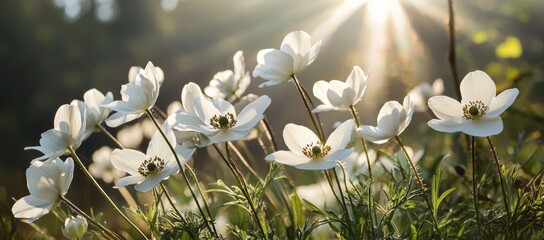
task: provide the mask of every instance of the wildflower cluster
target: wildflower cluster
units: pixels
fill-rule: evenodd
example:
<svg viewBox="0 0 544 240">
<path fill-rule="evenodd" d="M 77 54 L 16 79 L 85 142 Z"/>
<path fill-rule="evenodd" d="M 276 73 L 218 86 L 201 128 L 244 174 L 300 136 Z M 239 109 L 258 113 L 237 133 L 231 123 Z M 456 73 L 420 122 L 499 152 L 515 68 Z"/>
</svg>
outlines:
<svg viewBox="0 0 544 240">
<path fill-rule="evenodd" d="M 513 103 L 518 93 L 518 89 L 509 89 L 496 96 L 495 83 L 482 70 L 469 73 L 461 83 L 462 101 L 443 96 L 432 96 L 444 92 L 442 81 L 417 87 L 404 97 L 403 102 L 387 101 L 380 109 L 375 126 L 361 124 L 357 110 L 368 85 L 373 81 L 359 66 L 354 66 L 346 80 L 316 81 L 313 85 L 313 95 L 309 96 L 297 75 L 317 59 L 322 41 L 313 44 L 310 35 L 302 31 L 294 31 L 285 37 L 279 49 L 263 49 L 257 55 L 257 63 L 252 76 L 265 79 L 260 88 L 275 85 L 288 81 L 293 83 L 304 104 L 313 128 L 293 123 L 285 124 L 282 137 L 288 151 L 279 148 L 264 112 L 273 103 L 269 97 L 246 94 L 251 78 L 247 71 L 242 50 L 233 56 L 234 70 L 226 70 L 216 73 L 203 91 L 196 83 L 186 83 L 182 88 L 180 101 L 174 101 L 165 113 L 156 104 L 161 86 L 167 79 L 163 70 L 149 62 L 144 68 L 130 67 L 128 82 L 121 87 L 121 100 L 113 100 L 113 94 L 91 89 L 83 95 L 84 101 L 75 100 L 58 108 L 53 128 L 43 133 L 38 146 L 25 148 L 44 153 L 32 161 L 26 175 L 30 194 L 18 200 L 11 209 L 15 217 L 34 221 L 50 212 L 68 212 L 62 232 L 67 238 L 80 239 L 92 236 L 109 239 L 120 239 L 129 236 L 135 239 L 230 238 L 253 239 L 304 239 L 311 237 L 358 239 L 409 238 L 446 239 L 462 232 L 466 228 L 476 231 L 474 226 L 464 225 L 458 228 L 449 218 L 451 214 L 441 210 L 440 203 L 453 189 L 440 194 L 435 173 L 430 190 L 417 165 L 423 150 L 416 153 L 402 142 L 400 136 L 409 126 L 415 111 L 425 111 L 427 104 L 437 118 L 429 121 L 428 126 L 440 132 L 463 132 L 473 137 L 489 137 L 500 133 L 504 127 L 500 115 Z M 109 205 L 132 229 L 120 228 L 86 213 L 66 198 L 74 173 L 74 161 Z M 86 139 L 96 132 L 103 132 L 115 145 L 115 149 L 105 146 L 94 152 L 92 165 L 86 167 L 76 152 Z M 285 165 L 304 170 L 322 171 L 325 179 L 318 177 L 317 184 L 304 186 L 287 173 Z M 352 117 L 340 121 L 327 138 L 325 132 L 326 126 L 317 115 L 332 111 L 348 111 Z M 201 174 L 190 165 L 193 158 L 217 170 L 216 175 L 200 180 Z M 132 211 L 124 211 L 104 190 L 104 186 L 118 189 Z M 513 217 L 505 195 L 507 226 L 506 238 L 517 235 Z M 142 196 L 151 196 L 153 204 L 145 205 L 139 198 L 137 202 L 126 187 L 131 185 Z M 374 149 L 368 148 L 366 140 L 380 145 L 386 143 L 394 138 L 399 147 Z M 225 164 L 236 184 L 221 179 L 218 164 Z M 246 143 L 257 141 L 264 152 L 253 155 L 259 150 L 248 148 Z M 200 148 L 208 148 L 210 158 L 202 157 L 194 153 Z M 150 138 L 145 152 L 139 150 L 143 136 Z M 115 138 L 105 126 L 113 128 L 123 126 Z M 266 162 L 270 168 L 263 178 L 260 166 Z M 407 228 L 396 228 L 406 221 L 415 221 Z M 477 208 L 480 203 L 475 200 L 476 219 L 481 218 Z M 315 195 L 318 188 L 329 196 Z M 313 97 L 322 102 L 317 106 L 311 101 Z M 122 131 L 137 131 L 136 136 Z M 478 234 L 484 234 L 478 223 Z M 412 213 L 422 219 L 413 220 Z M 180 185 L 183 191 L 175 191 Z"/>
</svg>

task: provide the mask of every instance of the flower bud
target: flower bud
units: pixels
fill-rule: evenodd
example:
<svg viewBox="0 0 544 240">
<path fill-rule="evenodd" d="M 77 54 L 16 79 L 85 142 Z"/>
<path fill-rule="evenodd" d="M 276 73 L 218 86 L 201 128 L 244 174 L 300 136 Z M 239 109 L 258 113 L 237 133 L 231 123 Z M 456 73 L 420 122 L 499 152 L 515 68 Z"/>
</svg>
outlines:
<svg viewBox="0 0 544 240">
<path fill-rule="evenodd" d="M 65 220 L 64 228 L 62 228 L 62 231 L 65 236 L 70 239 L 79 239 L 83 237 L 83 236 L 87 231 L 88 224 L 86 219 L 79 215 L 76 217 L 70 217 Z"/>
</svg>

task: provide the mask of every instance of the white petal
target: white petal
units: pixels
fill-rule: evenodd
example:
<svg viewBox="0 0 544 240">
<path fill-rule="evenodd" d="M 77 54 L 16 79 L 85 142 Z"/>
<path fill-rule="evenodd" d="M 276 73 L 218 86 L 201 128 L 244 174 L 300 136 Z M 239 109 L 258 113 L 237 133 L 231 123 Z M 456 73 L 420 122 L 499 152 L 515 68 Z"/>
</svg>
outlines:
<svg viewBox="0 0 544 240">
<path fill-rule="evenodd" d="M 326 93 L 328 99 L 331 105 L 338 107 L 348 106 L 352 104 L 351 101 L 351 97 L 353 97 L 353 94 L 346 99 L 343 94 L 345 89 L 347 88 L 347 85 L 343 82 L 336 80 L 332 80 L 331 82 L 330 80 L 331 87 Z"/>
<path fill-rule="evenodd" d="M 218 130 L 213 128 L 205 123 L 199 118 L 196 116 L 186 112 L 180 112 L 175 115 L 175 119 L 176 123 L 171 127 L 179 131 L 191 131 L 201 133 L 205 135 L 211 135 L 215 134 L 219 131 Z"/>
<path fill-rule="evenodd" d="M 211 118 L 217 115 L 217 116 L 222 114 L 221 113 L 214 105 L 212 101 L 204 98 L 193 98 L 193 105 L 195 108 L 196 114 L 201 121 L 207 125 L 211 124 L 210 123 Z"/>
<path fill-rule="evenodd" d="M 154 174 L 147 176 L 143 181 L 135 185 L 134 189 L 140 192 L 146 192 L 150 190 L 156 186 L 164 179 L 163 176 L 162 176 L 158 174 Z M 168 177 L 167 175 L 166 179 Z"/>
<path fill-rule="evenodd" d="M 15 218 L 22 218 L 29 219 L 30 223 L 36 220 L 42 216 L 48 213 L 54 205 L 54 202 L 37 198 L 34 196 L 30 195 L 20 199 L 14 204 L 12 208 L 12 212 Z"/>
<path fill-rule="evenodd" d="M 316 107 L 316 108 L 312 110 L 312 113 L 316 113 L 328 111 L 345 111 L 349 109 L 347 109 L 341 108 L 328 105 L 325 105 L 323 104 Z"/>
<path fill-rule="evenodd" d="M 294 124 L 287 124 L 284 128 L 283 132 L 283 136 L 285 143 L 290 150 L 296 153 L 302 153 L 303 148 L 308 144 L 314 143 L 318 143 L 319 139 L 315 133 L 309 129 L 303 126 Z"/>
<path fill-rule="evenodd" d="M 465 76 L 460 85 L 460 89 L 462 97 L 461 103 L 464 105 L 471 101 L 482 101 L 484 105 L 489 106 L 489 105 L 496 94 L 496 86 L 492 79 L 483 71 L 478 70 L 469 73 Z"/>
<path fill-rule="evenodd" d="M 246 106 L 240 113 L 237 118 L 236 126 L 234 126 L 234 130 L 239 131 L 247 131 L 254 127 L 263 117 L 263 112 L 267 109 L 271 102 L 271 99 L 267 95 L 263 95 L 257 99 Z"/>
<path fill-rule="evenodd" d="M 175 136 L 170 128 L 166 126 L 167 127 L 162 127 L 165 135 L 170 143 L 168 143 L 164 139 L 159 131 L 156 131 L 149 143 L 146 154 L 147 156 L 152 158 L 156 156 L 162 158 L 160 159 L 166 160 L 172 158 L 174 155 L 170 149 L 169 144 L 173 149 L 177 145 Z"/>
<path fill-rule="evenodd" d="M 234 114 L 236 117 L 236 112 L 232 104 L 229 102 L 223 99 L 219 98 L 214 98 L 213 100 L 212 98 L 213 105 L 221 114 L 225 114 L 230 113 Z"/>
<path fill-rule="evenodd" d="M 442 79 L 440 78 L 438 78 L 433 82 L 432 87 L 432 94 L 434 95 L 438 95 L 443 93 L 444 91 L 444 84 Z"/>
<path fill-rule="evenodd" d="M 333 131 L 329 137 L 326 142 L 326 146 L 327 145 L 331 147 L 331 151 L 335 151 L 345 149 L 345 148 L 351 139 L 352 133 L 354 132 L 355 128 L 355 124 L 353 120 L 347 120 L 340 125 Z"/>
<path fill-rule="evenodd" d="M 281 51 L 285 52 L 292 56 L 294 60 L 294 67 L 295 73 L 298 71 L 303 69 L 307 65 L 307 61 L 308 60 L 304 61 L 305 54 L 310 51 L 311 45 L 311 36 L 303 31 L 294 31 L 285 36 L 282 42 L 281 47 Z"/>
<path fill-rule="evenodd" d="M 434 119 L 429 121 L 428 124 L 431 128 L 437 131 L 450 133 L 462 131 L 462 130 L 467 122 L 461 118 L 457 118 L 459 119 L 450 119 L 444 120 Z"/>
<path fill-rule="evenodd" d="M 331 89 L 331 85 L 330 83 L 323 80 L 321 80 L 316 82 L 315 82 L 313 86 L 313 93 L 316 98 L 317 98 L 326 105 L 331 105 L 331 104 L 327 96 L 327 92 Z"/>
<path fill-rule="evenodd" d="M 241 79 L 245 73 L 245 65 L 244 56 L 242 51 L 237 51 L 233 57 L 235 79 Z"/>
<path fill-rule="evenodd" d="M 446 96 L 434 96 L 429 99 L 428 102 L 429 107 L 437 117 L 443 120 L 453 119 L 457 119 L 463 117 L 463 112 L 461 103 L 454 99 Z"/>
<path fill-rule="evenodd" d="M 199 98 L 203 97 L 203 93 L 198 85 L 192 82 L 190 82 L 183 87 L 181 97 L 182 104 L 185 111 L 192 113 L 195 113 L 195 108 L 193 105 L 193 99 L 195 98 Z"/>
<path fill-rule="evenodd" d="M 362 69 L 358 66 L 354 66 L 351 72 L 346 81 L 347 86 L 351 87 L 355 92 L 355 103 L 361 99 L 366 89 L 367 78 L 369 78 L 367 76 Z"/>
<path fill-rule="evenodd" d="M 322 159 L 325 161 L 337 161 L 342 160 L 347 157 L 354 152 L 354 148 L 350 148 L 348 149 L 343 149 L 329 153 L 329 154 Z"/>
<path fill-rule="evenodd" d="M 291 151 L 277 151 L 275 152 L 270 154 L 265 157 L 265 160 L 270 161 L 275 161 L 279 163 L 292 166 L 307 163 L 313 160 L 303 155 L 297 154 Z"/>
<path fill-rule="evenodd" d="M 140 67 L 136 66 L 132 66 L 129 70 L 128 77 L 128 82 L 134 84 L 136 79 L 136 77 L 143 69 Z"/>
<path fill-rule="evenodd" d="M 331 169 L 335 167 L 337 163 L 337 161 L 329 161 L 317 160 L 313 160 L 309 162 L 304 164 L 301 164 L 294 166 L 295 168 L 303 170 L 324 170 Z"/>
<path fill-rule="evenodd" d="M 138 113 L 130 114 L 118 112 L 116 112 L 106 119 L 106 124 L 110 127 L 114 128 L 119 126 L 123 124 L 134 120 L 139 118 L 144 113 Z"/>
<path fill-rule="evenodd" d="M 127 176 L 122 178 L 117 181 L 114 187 L 115 188 L 119 188 L 124 187 L 130 185 L 137 184 L 145 180 L 145 177 L 144 177 L 140 175 L 133 175 L 135 176 L 130 175 L 132 176 Z"/>
<path fill-rule="evenodd" d="M 510 106 L 511 106 L 519 93 L 519 90 L 515 88 L 511 89 L 509 89 L 504 91 L 494 98 L 491 103 L 489 107 L 489 111 L 482 117 L 486 118 L 493 118 L 497 117 L 503 112 Z"/>
<path fill-rule="evenodd" d="M 496 118 L 492 119 L 481 118 L 477 120 L 467 121 L 467 124 L 463 128 L 463 132 L 469 135 L 477 137 L 486 137 L 496 135 L 503 131 L 503 126 L 502 119 L 499 117 Z"/>
<path fill-rule="evenodd" d="M 400 105 L 397 101 L 389 101 L 384 104 L 380 110 L 378 115 L 377 126 L 382 134 L 385 136 L 391 137 L 395 136 L 399 134 L 399 129 L 401 125 L 405 120 L 407 116 L 404 106 Z"/>
<path fill-rule="evenodd" d="M 269 86 L 278 84 L 284 81 L 289 80 L 294 73 L 293 66 L 293 58 L 288 54 L 279 50 L 273 49 L 266 49 L 259 52 L 257 57 L 259 63 L 256 67 L 253 72 L 253 77 L 260 77 L 268 81 L 260 85 L 259 87 Z"/>
<path fill-rule="evenodd" d="M 310 49 L 308 53 L 307 52 L 304 59 L 305 63 L 305 67 L 311 64 L 316 59 L 320 49 L 322 41 L 320 40 L 314 44 Z M 301 71 L 303 69 L 298 69 L 298 71 Z"/>
<path fill-rule="evenodd" d="M 74 165 L 73 159 L 69 156 L 64 162 L 59 159 L 53 160 L 53 164 L 54 162 L 60 170 L 62 172 L 61 173 L 58 179 L 58 187 L 61 195 L 65 195 L 67 192 L 70 186 L 73 179 Z"/>
<path fill-rule="evenodd" d="M 380 131 L 381 130 L 376 127 L 368 126 L 369 125 L 364 125 L 357 129 L 356 131 L 358 135 L 359 136 L 365 139 L 374 142 L 372 143 L 381 144 L 387 142 L 391 137 L 395 137 L 390 135 L 386 135 Z"/>
<path fill-rule="evenodd" d="M 26 171 L 27 182 L 27 186 L 30 194 L 37 198 L 50 201 L 50 202 L 54 201 L 61 195 L 58 183 L 59 176 L 62 174 L 59 169 L 54 163 L 50 162 L 34 162 Z"/>
<path fill-rule="evenodd" d="M 138 169 L 142 162 L 146 159 L 146 155 L 138 151 L 130 149 L 115 149 L 111 155 L 111 159 L 112 163 L 116 168 L 120 170 L 128 173 L 131 175 L 135 175 L 139 176 Z"/>
</svg>

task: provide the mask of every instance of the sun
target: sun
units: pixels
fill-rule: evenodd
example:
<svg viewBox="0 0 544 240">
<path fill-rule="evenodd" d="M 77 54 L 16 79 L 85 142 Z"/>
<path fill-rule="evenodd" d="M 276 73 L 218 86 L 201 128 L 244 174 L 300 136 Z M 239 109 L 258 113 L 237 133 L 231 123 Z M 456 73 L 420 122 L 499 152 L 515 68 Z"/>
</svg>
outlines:
<svg viewBox="0 0 544 240">
<path fill-rule="evenodd" d="M 398 9 L 399 5 L 398 0 L 368 0 L 367 4 L 367 12 L 372 20 L 372 21 L 377 22 L 383 22 L 387 20 L 387 19 L 391 14 L 393 9 L 397 7 Z M 355 1 L 353 0 L 348 0 L 351 1 Z"/>
</svg>

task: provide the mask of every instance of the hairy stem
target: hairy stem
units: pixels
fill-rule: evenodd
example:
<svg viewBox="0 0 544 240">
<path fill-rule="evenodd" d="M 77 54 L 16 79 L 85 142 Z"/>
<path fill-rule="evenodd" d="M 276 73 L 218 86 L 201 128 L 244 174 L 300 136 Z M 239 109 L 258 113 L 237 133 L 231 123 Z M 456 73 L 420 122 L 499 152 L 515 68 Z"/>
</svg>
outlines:
<svg viewBox="0 0 544 240">
<path fill-rule="evenodd" d="M 471 156 L 472 164 L 473 172 L 472 170 L 473 195 L 474 205 L 476 214 L 477 226 L 478 234 L 478 238 L 481 239 L 481 226 L 479 213 L 478 202 L 478 193 L 477 184 L 476 171 L 475 150 L 475 137 L 471 135 L 470 139 L 471 147 Z"/>
<path fill-rule="evenodd" d="M 80 209 L 78 207 L 63 196 L 60 197 L 60 198 L 62 202 L 66 203 L 69 207 L 80 215 L 84 217 L 90 222 L 106 233 L 111 239 L 120 239 L 113 231 L 106 228 L 106 227 L 99 223 Z"/>
<path fill-rule="evenodd" d="M 150 110 L 146 110 L 146 113 L 148 116 L 153 122 L 159 132 L 167 144 L 174 156 L 179 168 L 182 175 L 187 185 L 196 204 L 202 216 L 205 220 L 206 226 L 210 232 L 211 233 L 215 235 L 217 238 L 217 232 L 213 231 L 211 227 L 210 226 L 209 221 L 201 207 L 197 197 L 194 191 L 184 170 L 184 168 L 174 148 L 169 141 L 161 127 L 154 116 Z M 204 196 L 202 196 L 203 202 L 205 204 L 207 204 L 205 200 Z M 199 184 L 197 180 L 196 184 Z M 211 219 L 211 216 L 208 217 Z"/>
<path fill-rule="evenodd" d="M 232 173 L 238 183 L 239 186 L 250 207 L 252 213 L 258 225 L 262 235 L 264 239 L 268 239 L 268 235 L 264 229 L 264 227 L 260 220 L 258 213 L 254 205 L 250 195 L 249 190 L 246 183 L 244 178 L 241 174 L 232 160 L 231 156 L 228 141 L 225 144 L 226 158 L 215 144 L 214 147 L 220 154 Z"/>
<path fill-rule="evenodd" d="M 403 151 L 405 156 L 411 167 L 421 188 L 421 189 L 424 193 L 426 192 L 426 188 L 421 177 L 420 176 L 418 171 L 407 151 L 399 136 L 395 136 L 395 138 Z M 440 239 L 443 239 L 438 223 L 437 219 L 435 218 L 435 214 L 430 200 L 428 196 L 425 193 L 424 198 L 433 221 L 433 224 L 438 235 Z"/>
<path fill-rule="evenodd" d="M 83 164 L 78 156 L 72 147 L 70 146 L 68 149 L 74 159 L 84 173 L 87 177 L 92 183 L 95 187 L 107 201 L 110 205 L 119 215 L 141 235 L 144 239 L 148 239 L 145 235 L 127 216 L 122 212 L 105 192 L 101 187 Z"/>
<path fill-rule="evenodd" d="M 507 214 L 508 218 L 508 222 L 510 222 L 511 221 L 513 216 L 511 214 L 510 210 L 510 206 L 508 203 L 505 185 L 504 178 L 503 180 L 501 168 L 499 163 L 498 156 L 495 149 L 490 137 L 487 137 L 488 142 L 489 144 L 494 158 L 498 173 L 503 197 L 503 200 Z M 514 234 L 514 238 L 517 238 L 517 234 Z M 507 237 L 508 235 L 508 230 L 506 233 Z M 514 231 L 516 232 L 515 228 Z"/>
<path fill-rule="evenodd" d="M 294 74 L 293 76 L 292 74 L 292 78 L 295 85 L 303 101 L 306 108 L 308 114 L 311 119 L 313 125 L 317 132 L 320 139 L 320 140 L 324 142 L 324 136 L 322 128 L 320 123 L 313 114 L 310 105 L 310 100 L 306 93 L 300 84 L 300 83 Z"/>
<path fill-rule="evenodd" d="M 361 138 L 361 140 L 367 163 L 368 167 L 369 175 L 369 180 L 370 182 L 368 188 L 368 195 L 369 207 L 368 205 L 369 216 L 371 227 L 371 232 L 373 237 L 377 237 L 374 228 L 374 220 L 372 211 L 373 209 L 373 201 L 372 189 L 373 177 L 371 167 L 371 165 L 366 142 L 364 138 Z M 361 125 L 357 113 L 353 105 L 350 106 L 350 111 L 352 114 L 353 118 L 355 122 L 358 129 Z"/>
<path fill-rule="evenodd" d="M 449 20 L 448 27 L 449 25 L 449 44 L 450 42 L 449 51 L 449 56 L 448 58 L 452 73 L 455 86 L 457 99 L 460 100 L 461 98 L 460 86 L 460 82 L 457 69 L 456 56 L 455 47 L 456 49 L 455 32 L 455 22 L 453 6 L 453 0 L 448 0 Z"/>
</svg>

